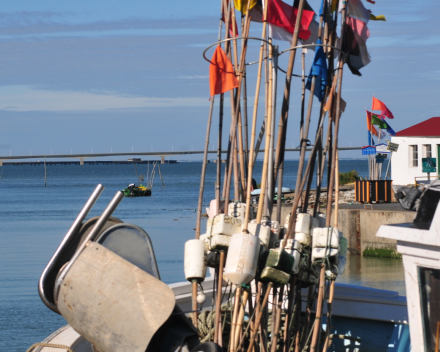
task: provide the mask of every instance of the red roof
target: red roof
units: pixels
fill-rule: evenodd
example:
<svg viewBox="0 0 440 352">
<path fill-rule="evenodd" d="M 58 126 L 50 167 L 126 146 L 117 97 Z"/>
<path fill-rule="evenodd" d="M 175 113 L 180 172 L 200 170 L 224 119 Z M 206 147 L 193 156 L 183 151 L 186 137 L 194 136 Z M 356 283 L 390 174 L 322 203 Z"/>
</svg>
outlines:
<svg viewBox="0 0 440 352">
<path fill-rule="evenodd" d="M 429 119 L 417 124 L 400 131 L 396 133 L 396 136 L 401 137 L 405 136 L 412 137 L 440 137 L 440 117 L 433 117 Z"/>
</svg>

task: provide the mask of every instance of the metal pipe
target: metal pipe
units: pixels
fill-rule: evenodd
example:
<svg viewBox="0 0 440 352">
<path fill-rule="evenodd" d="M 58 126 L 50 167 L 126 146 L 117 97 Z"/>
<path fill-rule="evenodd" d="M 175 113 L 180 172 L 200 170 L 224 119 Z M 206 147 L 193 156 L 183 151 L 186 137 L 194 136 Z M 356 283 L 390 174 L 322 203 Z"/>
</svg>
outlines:
<svg viewBox="0 0 440 352">
<path fill-rule="evenodd" d="M 53 311 L 60 314 L 55 302 L 53 295 L 53 287 L 55 283 L 56 276 L 61 268 L 67 261 L 60 262 L 61 257 L 66 253 L 67 247 L 75 236 L 87 215 L 104 189 L 104 185 L 98 184 L 86 203 L 71 226 L 41 275 L 38 286 L 38 291 L 41 299 L 46 306 Z M 46 292 L 45 288 L 48 283 L 48 280 L 54 280 L 48 292 Z"/>
</svg>

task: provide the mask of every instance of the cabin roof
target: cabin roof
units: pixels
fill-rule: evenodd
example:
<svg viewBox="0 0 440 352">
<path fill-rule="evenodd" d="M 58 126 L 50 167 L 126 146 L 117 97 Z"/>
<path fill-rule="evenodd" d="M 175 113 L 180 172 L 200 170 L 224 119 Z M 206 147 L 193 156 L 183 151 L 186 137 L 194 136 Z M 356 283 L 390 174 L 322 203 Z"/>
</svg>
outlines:
<svg viewBox="0 0 440 352">
<path fill-rule="evenodd" d="M 440 117 L 433 117 L 429 119 L 397 132 L 395 136 L 399 137 L 440 137 Z"/>
</svg>

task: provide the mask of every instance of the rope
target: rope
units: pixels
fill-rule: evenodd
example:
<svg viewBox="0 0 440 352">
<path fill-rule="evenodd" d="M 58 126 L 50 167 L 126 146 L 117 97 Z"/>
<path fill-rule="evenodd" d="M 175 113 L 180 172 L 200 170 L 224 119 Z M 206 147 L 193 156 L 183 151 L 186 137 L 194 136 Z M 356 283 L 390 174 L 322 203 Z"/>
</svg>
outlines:
<svg viewBox="0 0 440 352">
<path fill-rule="evenodd" d="M 42 347 L 59 348 L 67 350 L 69 352 L 74 352 L 72 348 L 68 346 L 59 344 L 55 344 L 40 342 L 41 343 L 36 343 L 29 347 L 26 352 L 30 352 L 37 347 L 42 346 Z"/>
</svg>

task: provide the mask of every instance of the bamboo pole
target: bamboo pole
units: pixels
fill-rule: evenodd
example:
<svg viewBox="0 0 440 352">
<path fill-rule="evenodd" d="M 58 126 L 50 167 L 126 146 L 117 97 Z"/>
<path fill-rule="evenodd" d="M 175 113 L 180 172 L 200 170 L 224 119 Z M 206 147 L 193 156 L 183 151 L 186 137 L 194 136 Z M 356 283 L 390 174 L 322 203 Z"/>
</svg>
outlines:
<svg viewBox="0 0 440 352">
<path fill-rule="evenodd" d="M 205 144 L 203 160 L 202 167 L 200 184 L 199 191 L 199 195 L 197 213 L 196 231 L 195 238 L 199 240 L 200 234 L 201 222 L 202 208 L 204 188 L 206 171 L 207 159 L 208 150 L 209 146 L 209 141 L 211 125 L 212 117 L 214 102 L 214 96 L 212 96 L 211 99 L 209 115 L 208 120 L 205 140 Z"/>
<path fill-rule="evenodd" d="M 241 331 L 242 333 L 242 328 L 244 317 L 246 304 L 248 300 L 249 293 L 247 290 L 243 290 L 242 299 L 242 304 L 240 305 L 240 309 L 239 313 L 237 317 L 235 329 L 235 335 L 234 340 L 233 351 L 236 351 L 238 347 L 239 341 L 240 343 L 239 336 Z"/>
<path fill-rule="evenodd" d="M 282 133 L 283 129 L 287 131 L 287 125 L 288 113 L 290 101 L 290 92 L 292 75 L 296 53 L 296 49 L 292 49 L 290 53 L 288 64 L 286 72 L 286 77 L 282 107 L 280 120 L 278 133 L 277 146 L 277 154 L 275 158 L 275 165 L 279 165 L 281 158 L 283 158 L 285 147 L 286 134 Z M 304 0 L 300 0 L 298 6 L 298 10 L 295 25 L 294 34 L 293 32 L 291 47 L 296 47 L 298 43 L 301 20 L 304 7 Z M 282 185 L 282 178 L 281 183 Z"/>
<path fill-rule="evenodd" d="M 316 315 L 313 328 L 313 333 L 310 348 L 310 352 L 315 352 L 315 351 L 317 347 L 317 342 L 318 334 L 320 330 L 321 322 L 322 310 L 324 294 L 325 274 L 325 265 L 321 265 L 320 275 L 319 286 L 317 302 Z"/>
<path fill-rule="evenodd" d="M 269 149 L 272 130 L 271 132 L 272 120 L 273 116 L 272 115 L 272 70 L 270 70 L 269 75 L 268 98 L 267 119 L 266 126 L 265 149 L 262 174 L 261 181 L 260 194 L 256 218 L 256 223 L 260 224 L 262 218 L 265 200 L 267 202 L 265 198 L 266 196 L 266 192 L 268 173 L 268 162 L 270 153 Z M 272 53 L 271 49 L 269 53 L 270 59 L 272 54 Z"/>
<path fill-rule="evenodd" d="M 332 280 L 330 285 L 328 301 L 327 317 L 326 336 L 324 345 L 322 351 L 325 352 L 327 351 L 329 345 L 329 341 L 331 328 L 331 324 L 332 306 L 334 295 L 335 280 Z"/>
<path fill-rule="evenodd" d="M 236 336 L 236 328 L 238 316 L 238 311 L 240 306 L 239 301 L 240 303 L 241 290 L 241 286 L 238 286 L 236 289 L 235 299 L 234 302 L 233 315 L 231 323 L 230 338 L 229 347 L 229 351 L 231 352 L 235 351 L 235 347 L 238 336 L 238 333 Z"/>
<path fill-rule="evenodd" d="M 220 96 L 219 122 L 218 138 L 217 159 L 216 182 L 216 215 L 218 215 L 220 210 L 220 206 L 221 192 L 220 194 L 221 186 L 221 175 L 222 153 L 222 141 L 223 119 L 223 107 L 224 95 L 223 92 Z"/>
<path fill-rule="evenodd" d="M 280 330 L 281 316 L 282 307 L 283 301 L 284 290 L 284 286 L 280 287 L 280 291 L 276 306 L 275 315 L 275 325 L 272 326 L 272 336 L 273 336 L 271 348 L 271 352 L 276 352 L 277 350 L 277 344 Z M 272 315 L 274 315 L 274 309 L 273 307 Z"/>
<path fill-rule="evenodd" d="M 221 315 L 221 308 L 223 281 L 223 269 L 225 262 L 225 254 L 224 250 L 219 252 L 220 257 L 218 269 L 218 276 L 217 295 L 215 311 L 215 331 L 214 342 L 222 346 L 222 339 L 221 334 L 222 336 Z"/>
<path fill-rule="evenodd" d="M 286 315 L 285 319 L 283 340 L 284 344 L 283 348 L 283 352 L 287 352 L 291 349 L 289 349 L 291 337 L 290 332 L 290 328 L 292 316 L 294 305 L 294 292 L 296 280 L 296 275 L 291 275 L 289 288 L 288 291 L 288 306 Z"/>
<path fill-rule="evenodd" d="M 268 205 L 267 214 L 271 219 L 272 207 L 273 209 L 274 191 L 275 186 L 274 183 L 274 147 L 275 133 L 276 111 L 276 105 L 277 83 L 277 68 L 278 50 L 278 46 L 273 46 L 272 57 L 272 92 L 271 96 L 272 104 L 272 112 L 271 110 L 272 117 L 271 136 L 269 148 L 269 163 L 268 186 L 268 191 L 267 203 Z M 281 203 L 281 198 L 280 196 L 277 203 Z"/>
<path fill-rule="evenodd" d="M 239 116 L 238 125 L 238 135 L 239 155 L 240 171 L 241 189 L 240 196 L 240 200 L 241 202 L 244 198 L 243 193 L 244 195 L 246 177 L 245 174 L 245 157 L 243 145 L 243 130 L 242 119 L 242 115 L 240 112 Z"/>
<path fill-rule="evenodd" d="M 255 321 L 255 326 L 257 327 L 260 325 L 262 316 L 266 305 L 268 300 L 269 294 L 273 285 L 270 281 L 267 286 L 267 290 L 263 299 L 259 313 Z M 251 352 L 253 348 L 254 342 L 255 342 L 256 332 L 254 332 L 251 336 L 250 341 L 249 339 L 249 344 L 247 352 Z"/>
<path fill-rule="evenodd" d="M 250 216 L 251 196 L 252 175 L 254 163 L 255 138 L 255 134 L 257 119 L 258 106 L 259 96 L 261 81 L 261 75 L 263 56 L 263 51 L 264 47 L 263 42 L 260 47 L 259 59 L 257 75 L 256 89 L 253 114 L 252 121 L 251 140 L 250 145 L 248 171 L 248 177 L 246 185 L 246 206 L 245 217 L 243 225 L 243 232 L 248 234 L 248 229 L 247 231 Z M 266 38 L 267 23 L 265 20 L 263 23 L 262 38 Z M 264 20 L 267 16 L 267 0 L 263 0 L 265 1 L 264 14 Z"/>
</svg>

